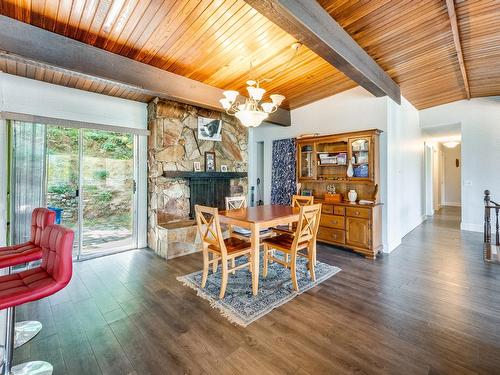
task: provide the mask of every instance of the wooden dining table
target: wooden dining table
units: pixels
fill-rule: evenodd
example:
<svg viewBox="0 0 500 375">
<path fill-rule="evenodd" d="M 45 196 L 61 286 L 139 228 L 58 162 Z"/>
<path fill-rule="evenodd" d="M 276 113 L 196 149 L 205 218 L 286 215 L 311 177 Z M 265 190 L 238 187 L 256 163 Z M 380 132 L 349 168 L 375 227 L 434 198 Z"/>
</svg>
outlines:
<svg viewBox="0 0 500 375">
<path fill-rule="evenodd" d="M 290 224 L 299 220 L 300 208 L 281 205 L 265 205 L 261 206 L 251 207 L 233 210 L 219 211 L 219 219 L 221 223 L 239 226 L 251 230 L 252 263 L 253 267 L 252 272 L 252 289 L 253 295 L 257 295 L 258 291 L 259 275 L 259 264 L 260 258 L 259 254 L 260 248 L 260 231 L 267 228 L 282 225 Z"/>
</svg>

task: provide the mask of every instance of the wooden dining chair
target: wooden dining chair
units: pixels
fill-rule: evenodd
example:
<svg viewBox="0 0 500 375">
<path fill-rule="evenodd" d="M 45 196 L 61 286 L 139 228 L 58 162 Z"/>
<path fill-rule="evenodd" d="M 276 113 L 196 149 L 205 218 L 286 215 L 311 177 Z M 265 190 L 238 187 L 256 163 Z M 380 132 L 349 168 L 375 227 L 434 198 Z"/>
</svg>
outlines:
<svg viewBox="0 0 500 375">
<path fill-rule="evenodd" d="M 291 206 L 299 208 L 303 206 L 306 206 L 314 204 L 314 196 L 292 195 L 292 201 Z M 271 228 L 275 234 L 293 234 L 296 228 L 296 223 L 291 223 L 287 225 L 281 225 Z M 288 255 L 285 255 L 286 261 L 289 262 Z"/>
<path fill-rule="evenodd" d="M 238 209 L 247 208 L 247 201 L 245 196 L 237 196 L 233 197 L 225 197 L 226 207 L 226 211 Z M 236 226 L 229 226 L 230 235 L 234 236 L 234 237 L 246 240 L 250 240 L 251 236 L 250 230 Z M 272 231 L 267 228 L 265 228 L 260 231 L 260 238 L 266 238 L 273 235 Z"/>
<path fill-rule="evenodd" d="M 225 206 L 226 210 L 231 210 L 245 208 L 247 207 L 247 200 L 245 196 L 235 196 L 233 197 L 225 197 Z"/>
<path fill-rule="evenodd" d="M 300 207 L 299 221 L 295 230 L 292 234 L 286 233 L 281 234 L 275 237 L 268 238 L 263 241 L 264 249 L 264 263 L 263 276 L 267 278 L 269 260 L 280 264 L 291 270 L 291 277 L 294 289 L 299 291 L 296 273 L 296 261 L 298 256 L 306 257 L 308 260 L 307 266 L 312 280 L 315 281 L 316 239 L 319 225 L 321 210 L 321 204 L 316 204 L 312 205 L 305 205 Z M 283 252 L 283 258 L 276 257 L 276 252 Z M 306 249 L 306 253 L 302 252 Z"/>
<path fill-rule="evenodd" d="M 292 197 L 292 201 L 291 206 L 299 208 L 303 206 L 306 206 L 314 204 L 314 198 L 313 196 L 309 196 L 293 195 Z M 289 223 L 291 224 L 277 226 L 272 228 L 273 231 L 279 234 L 281 234 L 285 233 L 290 234 L 294 232 L 296 224 L 292 223 Z"/>
<path fill-rule="evenodd" d="M 233 197 L 225 197 L 225 207 L 227 211 L 232 210 L 238 209 L 247 208 L 247 201 L 245 196 L 237 196 Z M 228 225 L 229 235 L 243 240 L 250 241 L 251 237 L 251 232 L 247 228 L 237 227 L 239 226 Z M 260 231 L 260 238 L 262 239 L 267 238 L 273 235 L 273 233 L 270 229 L 266 228 Z M 234 269 L 235 263 L 234 257 L 231 261 L 232 266 Z"/>
<path fill-rule="evenodd" d="M 218 261 L 221 260 L 222 270 L 222 281 L 220 291 L 219 298 L 224 298 L 225 292 L 227 285 L 229 272 L 235 272 L 236 270 L 248 267 L 251 273 L 252 267 L 251 244 L 248 242 L 235 237 L 223 238 L 217 208 L 195 205 L 195 212 L 196 220 L 203 248 L 203 271 L 201 288 L 205 288 L 207 280 L 210 265 L 214 266 L 214 273 L 217 269 Z M 242 256 L 247 256 L 249 261 L 240 265 L 236 266 L 234 260 Z M 232 267 L 228 269 L 228 261 L 232 261 Z M 212 259 L 208 256 L 212 254 Z"/>
<path fill-rule="evenodd" d="M 297 195 L 293 195 L 292 198 L 292 207 L 300 207 L 314 204 L 314 196 L 307 196 Z"/>
</svg>

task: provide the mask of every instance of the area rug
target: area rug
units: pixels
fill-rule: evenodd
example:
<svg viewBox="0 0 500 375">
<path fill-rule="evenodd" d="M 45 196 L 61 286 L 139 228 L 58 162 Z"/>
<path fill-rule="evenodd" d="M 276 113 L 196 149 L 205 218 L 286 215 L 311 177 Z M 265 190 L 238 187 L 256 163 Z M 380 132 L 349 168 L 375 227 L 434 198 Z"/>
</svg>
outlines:
<svg viewBox="0 0 500 375">
<path fill-rule="evenodd" d="M 224 300 L 220 300 L 219 296 L 221 281 L 220 264 L 218 270 L 215 274 L 210 271 L 205 289 L 201 289 L 202 271 L 198 271 L 187 275 L 178 277 L 177 280 L 197 291 L 198 296 L 210 301 L 211 306 L 219 310 L 221 314 L 234 323 L 245 327 L 273 310 L 312 288 L 339 272 L 340 268 L 324 263 L 318 262 L 316 266 L 316 282 L 312 281 L 307 270 L 307 259 L 300 257 L 297 261 L 297 273 L 299 292 L 296 292 L 293 288 L 290 276 L 290 271 L 277 263 L 270 263 L 267 278 L 262 277 L 262 261 L 260 265 L 259 294 L 253 297 L 251 285 L 251 274 L 247 268 L 238 270 L 235 275 L 230 274 Z"/>
</svg>

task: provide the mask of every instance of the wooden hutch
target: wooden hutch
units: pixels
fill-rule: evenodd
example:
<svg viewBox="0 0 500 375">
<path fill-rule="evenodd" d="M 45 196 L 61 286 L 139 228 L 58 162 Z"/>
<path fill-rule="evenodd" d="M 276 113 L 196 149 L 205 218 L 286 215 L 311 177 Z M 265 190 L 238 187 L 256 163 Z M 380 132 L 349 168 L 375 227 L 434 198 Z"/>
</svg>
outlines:
<svg viewBox="0 0 500 375">
<path fill-rule="evenodd" d="M 318 233 L 318 241 L 351 249 L 373 259 L 383 248 L 381 235 L 382 219 L 382 205 L 377 198 L 379 179 L 379 138 L 380 130 L 374 129 L 349 133 L 298 138 L 297 143 L 297 178 L 301 186 L 301 191 L 312 192 L 317 202 L 323 203 L 320 225 Z M 325 201 L 325 194 L 334 187 L 341 196 L 341 201 L 337 202 Z M 348 190 L 354 190 L 358 193 L 356 203 L 350 203 L 348 199 Z M 349 161 L 352 161 L 353 177 L 348 177 Z M 375 202 L 370 204 L 360 204 L 359 200 L 369 200 Z"/>
</svg>

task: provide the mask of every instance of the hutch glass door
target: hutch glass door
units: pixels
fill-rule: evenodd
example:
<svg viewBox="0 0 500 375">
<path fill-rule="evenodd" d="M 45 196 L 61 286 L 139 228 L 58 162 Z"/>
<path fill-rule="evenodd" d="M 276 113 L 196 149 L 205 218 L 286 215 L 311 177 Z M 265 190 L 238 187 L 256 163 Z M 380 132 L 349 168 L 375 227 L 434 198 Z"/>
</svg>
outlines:
<svg viewBox="0 0 500 375">
<path fill-rule="evenodd" d="M 299 144 L 299 178 L 304 179 L 315 179 L 315 150 L 314 143 L 305 143 L 303 144 Z"/>
<path fill-rule="evenodd" d="M 352 179 L 370 179 L 373 171 L 370 170 L 370 160 L 371 156 L 370 141 L 371 141 L 370 137 L 365 137 L 363 138 L 354 138 L 349 140 L 350 146 L 350 153 L 351 161 L 353 168 L 353 175 Z"/>
</svg>

